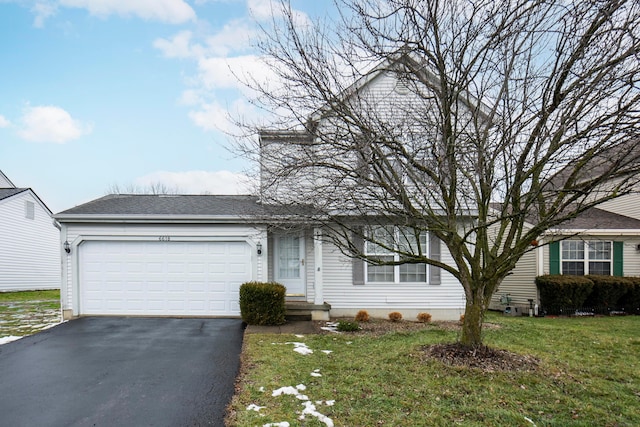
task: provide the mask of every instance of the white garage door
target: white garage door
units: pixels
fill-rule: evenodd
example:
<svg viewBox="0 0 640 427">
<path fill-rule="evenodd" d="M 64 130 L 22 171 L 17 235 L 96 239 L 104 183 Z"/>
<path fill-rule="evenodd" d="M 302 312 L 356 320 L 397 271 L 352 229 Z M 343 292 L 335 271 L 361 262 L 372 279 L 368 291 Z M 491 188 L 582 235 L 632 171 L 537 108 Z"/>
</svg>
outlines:
<svg viewBox="0 0 640 427">
<path fill-rule="evenodd" d="M 86 241 L 79 246 L 80 274 L 79 286 L 80 300 L 80 313 L 87 315 L 150 315 L 235 316 L 239 315 L 238 291 L 241 284 L 251 279 L 251 252 L 248 244 L 244 242 L 173 242 L 117 241 Z"/>
</svg>

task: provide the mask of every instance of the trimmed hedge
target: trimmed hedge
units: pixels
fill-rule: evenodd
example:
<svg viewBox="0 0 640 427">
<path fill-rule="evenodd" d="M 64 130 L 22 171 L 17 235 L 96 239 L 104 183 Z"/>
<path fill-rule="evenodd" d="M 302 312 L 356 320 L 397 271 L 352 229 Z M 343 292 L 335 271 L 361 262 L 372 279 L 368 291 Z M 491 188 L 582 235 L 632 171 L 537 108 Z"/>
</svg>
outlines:
<svg viewBox="0 0 640 427">
<path fill-rule="evenodd" d="M 539 291 L 542 308 L 549 314 L 571 314 L 577 310 L 584 308 L 595 313 L 599 312 L 604 313 L 614 310 L 622 310 L 630 314 L 640 314 L 640 277 L 625 277 L 594 275 L 584 276 L 557 275 L 546 275 L 536 277 L 536 284 Z"/>
<path fill-rule="evenodd" d="M 243 321 L 250 325 L 281 325 L 285 323 L 285 297 L 286 289 L 282 284 L 271 282 L 248 282 L 241 285 L 239 299 L 241 314 Z"/>
<path fill-rule="evenodd" d="M 626 294 L 622 296 L 619 302 L 620 307 L 624 309 L 625 312 L 632 314 L 640 314 L 640 278 L 636 277 L 628 277 L 629 282 L 628 289 Z"/>
<path fill-rule="evenodd" d="M 607 310 L 618 307 L 620 299 L 628 292 L 631 287 L 631 282 L 629 278 L 612 276 L 596 275 L 589 275 L 588 278 L 592 281 L 594 285 L 590 294 L 584 304 L 585 307 L 597 308 Z"/>
<path fill-rule="evenodd" d="M 536 277 L 536 282 L 540 295 L 541 304 L 549 313 L 561 313 L 565 310 L 573 312 L 582 307 L 592 290 L 593 286 L 593 282 L 588 278 L 584 276 L 558 275 L 545 275 Z"/>
</svg>

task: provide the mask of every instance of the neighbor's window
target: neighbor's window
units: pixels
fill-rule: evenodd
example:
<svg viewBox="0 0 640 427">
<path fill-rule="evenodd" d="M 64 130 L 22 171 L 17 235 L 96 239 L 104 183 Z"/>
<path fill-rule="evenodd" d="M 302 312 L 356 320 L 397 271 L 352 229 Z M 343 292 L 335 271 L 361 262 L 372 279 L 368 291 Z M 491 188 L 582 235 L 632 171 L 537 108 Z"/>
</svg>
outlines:
<svg viewBox="0 0 640 427">
<path fill-rule="evenodd" d="M 32 220 L 35 218 L 35 206 L 33 202 L 29 201 L 25 201 L 25 218 Z"/>
<path fill-rule="evenodd" d="M 588 274 L 607 275 L 611 275 L 612 267 L 612 242 L 606 241 L 577 241 L 567 240 L 562 242 L 561 261 L 562 274 L 569 275 L 583 275 Z"/>
<path fill-rule="evenodd" d="M 365 252 L 367 256 L 371 256 L 381 261 L 390 261 L 399 262 L 402 258 L 402 252 L 417 254 L 420 252 L 424 255 L 428 254 L 427 233 L 422 231 L 416 239 L 413 230 L 388 226 L 386 227 L 377 227 L 372 230 L 372 241 L 367 241 L 365 245 Z M 409 263 L 397 265 L 376 265 L 365 263 L 367 283 L 427 283 L 427 264 L 421 263 Z"/>
</svg>

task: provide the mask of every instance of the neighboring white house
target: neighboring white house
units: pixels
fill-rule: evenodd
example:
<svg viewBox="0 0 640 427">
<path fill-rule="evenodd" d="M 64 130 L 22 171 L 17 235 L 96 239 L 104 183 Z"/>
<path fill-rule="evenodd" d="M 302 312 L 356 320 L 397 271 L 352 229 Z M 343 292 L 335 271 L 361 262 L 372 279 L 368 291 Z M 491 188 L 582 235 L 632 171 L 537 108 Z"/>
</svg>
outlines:
<svg viewBox="0 0 640 427">
<path fill-rule="evenodd" d="M 31 188 L 17 188 L 0 170 L 0 291 L 55 289 L 60 288 L 60 247 L 59 232 L 52 217 L 52 213 Z"/>
</svg>

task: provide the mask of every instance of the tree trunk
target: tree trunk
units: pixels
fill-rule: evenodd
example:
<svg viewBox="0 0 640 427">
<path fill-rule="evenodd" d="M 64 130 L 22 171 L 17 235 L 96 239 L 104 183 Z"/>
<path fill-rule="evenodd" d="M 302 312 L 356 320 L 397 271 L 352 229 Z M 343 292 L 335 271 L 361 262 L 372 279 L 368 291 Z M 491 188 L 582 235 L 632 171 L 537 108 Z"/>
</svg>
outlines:
<svg viewBox="0 0 640 427">
<path fill-rule="evenodd" d="M 472 347 L 478 347 L 482 345 L 482 328 L 485 309 L 484 299 L 482 295 L 476 295 L 481 291 L 474 291 L 472 300 L 467 299 L 466 306 L 462 328 L 462 333 L 460 343 L 465 346 Z"/>
</svg>

